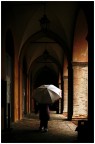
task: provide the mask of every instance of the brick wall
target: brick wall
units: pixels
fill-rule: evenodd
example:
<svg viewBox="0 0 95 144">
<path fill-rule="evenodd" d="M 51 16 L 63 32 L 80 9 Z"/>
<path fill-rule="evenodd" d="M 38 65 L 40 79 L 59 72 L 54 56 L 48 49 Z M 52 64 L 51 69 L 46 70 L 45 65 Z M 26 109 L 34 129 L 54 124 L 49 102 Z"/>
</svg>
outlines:
<svg viewBox="0 0 95 144">
<path fill-rule="evenodd" d="M 86 18 L 84 12 L 81 10 L 80 10 L 77 20 L 76 24 L 74 37 L 73 52 L 73 116 L 81 116 L 81 115 L 86 117 L 88 114 L 88 62 L 87 64 L 88 60 L 88 43 L 86 39 L 88 32 L 88 28 Z"/>
<path fill-rule="evenodd" d="M 74 89 L 73 92 L 74 96 L 73 101 L 73 116 L 77 116 L 82 115 L 87 116 L 88 110 L 88 67 L 86 66 L 87 67 L 75 66 L 73 67 L 74 73 L 74 80 L 73 78 L 74 82 L 73 80 L 74 85 Z"/>
</svg>

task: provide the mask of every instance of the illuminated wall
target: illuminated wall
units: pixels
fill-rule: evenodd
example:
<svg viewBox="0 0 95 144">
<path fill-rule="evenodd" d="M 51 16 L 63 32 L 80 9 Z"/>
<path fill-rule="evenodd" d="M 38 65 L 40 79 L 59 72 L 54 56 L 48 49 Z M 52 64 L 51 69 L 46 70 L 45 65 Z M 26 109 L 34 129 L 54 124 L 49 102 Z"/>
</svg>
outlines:
<svg viewBox="0 0 95 144">
<path fill-rule="evenodd" d="M 78 17 L 75 30 L 74 42 L 73 53 L 73 116 L 81 116 L 81 115 L 85 117 L 87 116 L 88 110 L 88 46 L 86 38 L 87 36 L 88 30 L 86 21 L 85 16 L 83 12 L 84 11 L 80 11 Z"/>
</svg>

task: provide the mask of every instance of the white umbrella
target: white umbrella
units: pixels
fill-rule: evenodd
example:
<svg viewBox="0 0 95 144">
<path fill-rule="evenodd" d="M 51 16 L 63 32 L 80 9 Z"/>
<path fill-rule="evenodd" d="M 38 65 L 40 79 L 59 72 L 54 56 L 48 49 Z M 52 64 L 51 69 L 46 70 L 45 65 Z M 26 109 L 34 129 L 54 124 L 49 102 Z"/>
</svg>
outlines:
<svg viewBox="0 0 95 144">
<path fill-rule="evenodd" d="M 53 85 L 43 85 L 39 87 L 34 90 L 34 94 L 33 98 L 39 103 L 43 103 L 41 104 L 45 103 L 49 103 L 47 104 L 53 103 L 57 100 L 63 97 L 61 95 L 62 90 L 57 87 Z"/>
</svg>

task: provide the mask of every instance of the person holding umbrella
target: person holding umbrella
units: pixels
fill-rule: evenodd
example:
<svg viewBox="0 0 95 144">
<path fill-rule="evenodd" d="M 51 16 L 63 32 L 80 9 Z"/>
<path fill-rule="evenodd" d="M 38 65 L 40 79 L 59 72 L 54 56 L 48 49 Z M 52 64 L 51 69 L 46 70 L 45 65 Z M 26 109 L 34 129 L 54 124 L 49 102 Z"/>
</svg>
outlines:
<svg viewBox="0 0 95 144">
<path fill-rule="evenodd" d="M 48 122 L 50 118 L 50 117 L 49 105 L 47 104 L 39 104 L 39 113 L 40 125 L 39 130 L 42 131 L 47 132 L 48 130 Z"/>
<path fill-rule="evenodd" d="M 34 95 L 33 97 L 35 101 L 39 103 L 39 114 L 40 124 L 40 128 L 38 128 L 42 131 L 45 130 L 43 131 L 48 131 L 48 122 L 50 118 L 49 105 L 50 104 L 54 103 L 56 101 L 61 98 L 62 98 L 61 93 L 62 92 L 61 89 L 60 89 L 53 85 L 41 85 L 41 86 L 35 89 L 34 91 Z"/>
</svg>

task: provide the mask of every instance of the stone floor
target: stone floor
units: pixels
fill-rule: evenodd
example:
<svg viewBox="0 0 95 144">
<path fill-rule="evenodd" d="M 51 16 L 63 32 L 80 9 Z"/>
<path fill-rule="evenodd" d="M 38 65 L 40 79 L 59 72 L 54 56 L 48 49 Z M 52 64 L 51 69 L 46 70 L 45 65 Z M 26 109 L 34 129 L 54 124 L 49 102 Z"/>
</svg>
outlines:
<svg viewBox="0 0 95 144">
<path fill-rule="evenodd" d="M 36 114 L 27 115 L 29 116 L 25 117 L 21 120 L 11 125 L 11 129 L 4 131 L 1 134 L 1 142 L 4 143 L 76 143 L 77 141 L 77 131 L 75 131 L 77 125 L 76 125 L 70 121 L 67 121 L 66 117 L 65 117 L 61 114 L 51 113 L 51 118 L 48 124 L 49 131 L 45 133 L 39 132 L 38 129 L 39 125 L 39 121 L 38 114 L 34 115 Z"/>
</svg>

